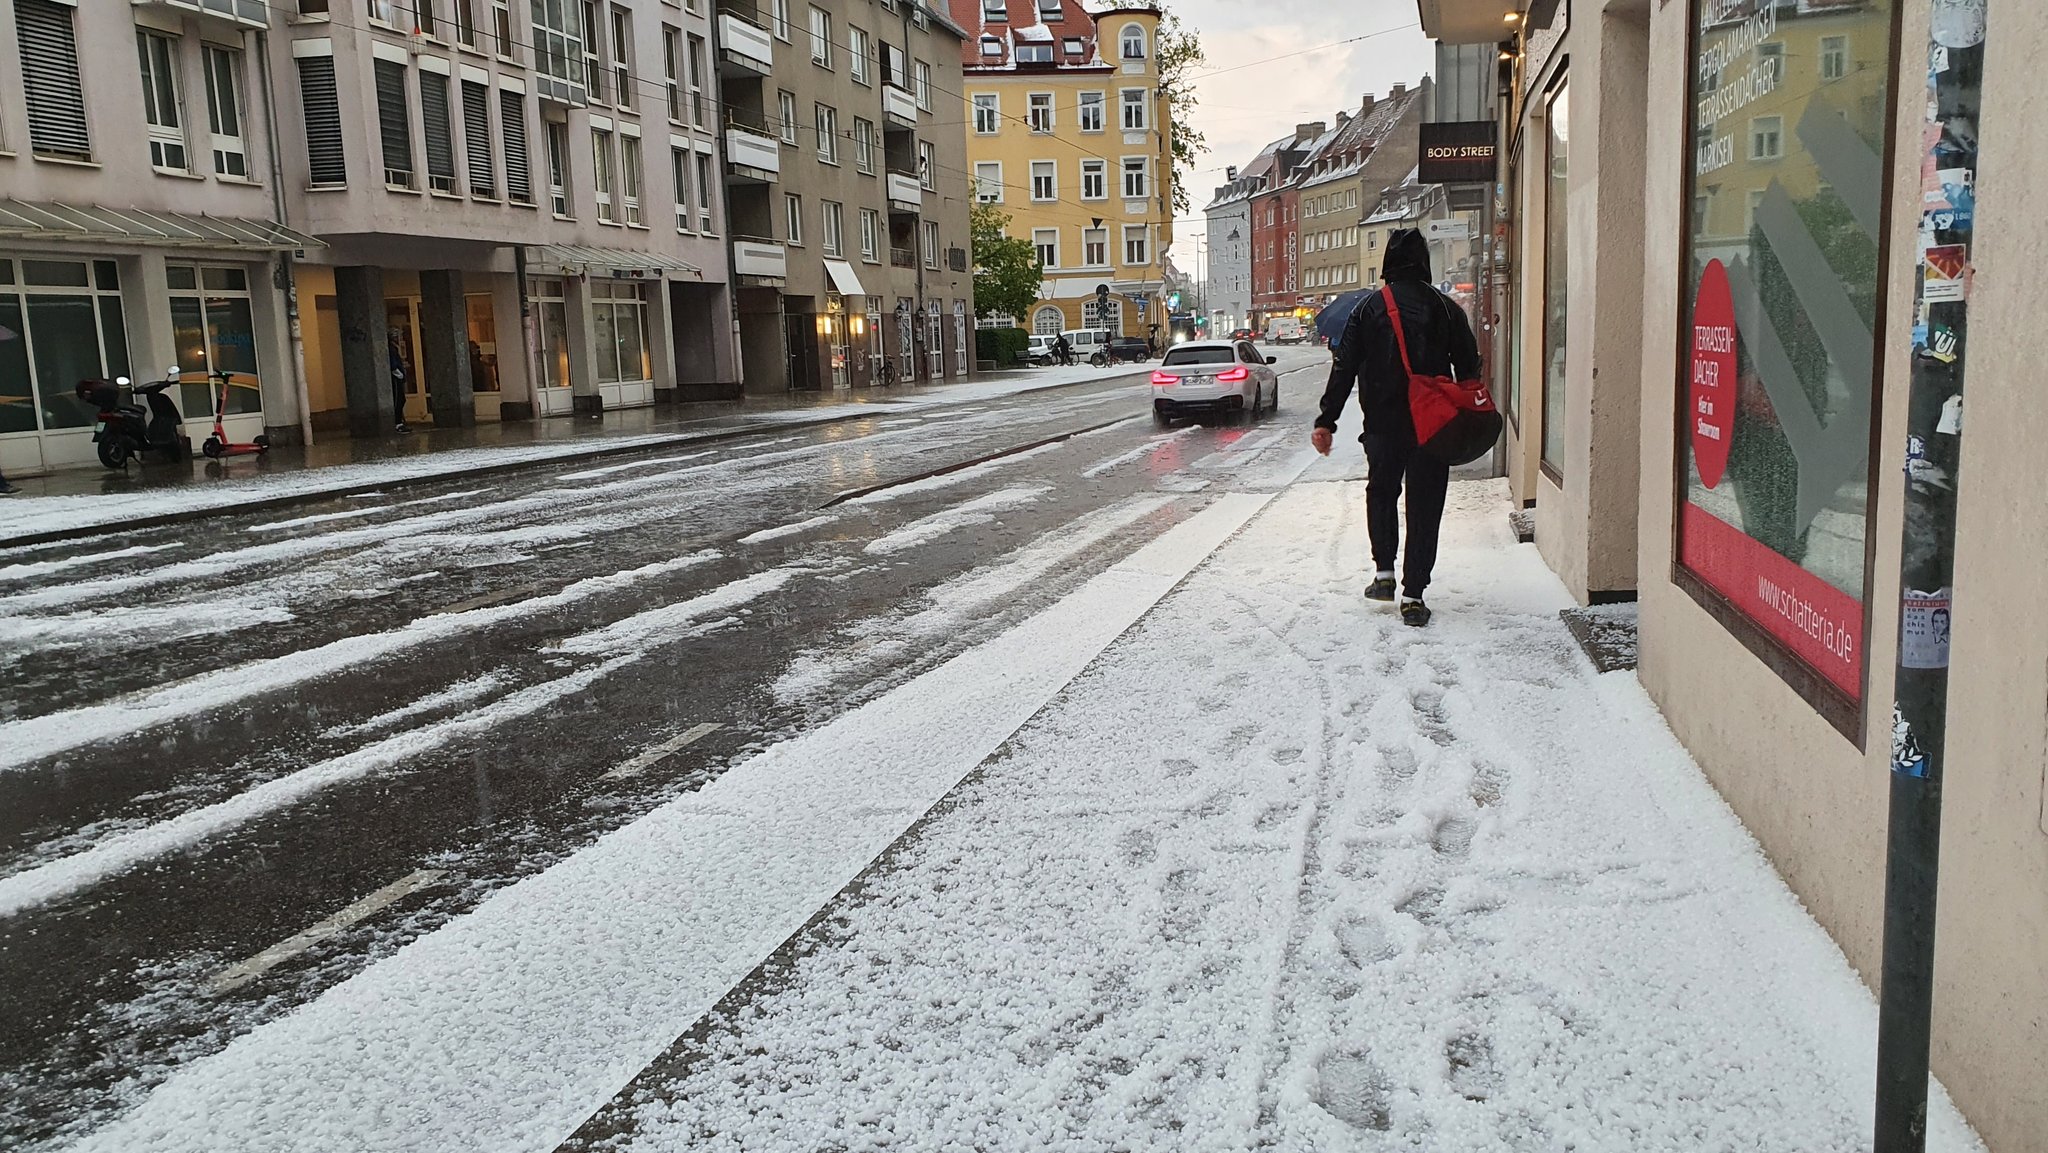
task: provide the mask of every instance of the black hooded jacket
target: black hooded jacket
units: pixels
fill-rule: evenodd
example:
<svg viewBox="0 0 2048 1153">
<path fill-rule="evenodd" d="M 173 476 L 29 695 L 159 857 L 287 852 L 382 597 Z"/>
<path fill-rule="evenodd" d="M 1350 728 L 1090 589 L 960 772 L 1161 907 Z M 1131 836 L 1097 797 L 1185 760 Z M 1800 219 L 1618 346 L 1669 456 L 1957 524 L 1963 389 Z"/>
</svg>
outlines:
<svg viewBox="0 0 2048 1153">
<path fill-rule="evenodd" d="M 1334 430 L 1355 384 L 1358 388 L 1367 435 L 1396 437 L 1412 442 L 1415 436 L 1409 408 L 1407 378 L 1382 295 L 1375 289 L 1353 311 L 1333 349 L 1333 366 L 1315 426 Z M 1427 375 L 1453 375 L 1462 380 L 1476 379 L 1481 368 L 1477 344 L 1464 311 L 1432 286 L 1429 247 L 1421 232 L 1401 229 L 1390 236 L 1381 279 L 1392 288 L 1415 372 Z"/>
</svg>

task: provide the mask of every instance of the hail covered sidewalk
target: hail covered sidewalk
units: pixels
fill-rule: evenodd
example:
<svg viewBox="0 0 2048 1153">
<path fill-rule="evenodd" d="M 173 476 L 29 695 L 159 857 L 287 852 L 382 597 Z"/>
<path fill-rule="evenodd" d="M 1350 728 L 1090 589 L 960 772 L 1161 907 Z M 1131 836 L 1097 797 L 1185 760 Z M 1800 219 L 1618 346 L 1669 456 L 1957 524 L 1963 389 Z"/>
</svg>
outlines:
<svg viewBox="0 0 2048 1153">
<path fill-rule="evenodd" d="M 1873 1000 L 1678 745 L 1630 673 L 1596 674 L 1557 617 L 1570 601 L 1530 548 L 1513 543 L 1492 483 L 1454 485 L 1431 628 L 1413 631 L 1359 596 L 1365 557 L 1360 484 L 1333 461 L 1284 492 L 1103 655 L 753 981 L 638 1080 L 570 1146 L 648 1150 L 1039 1149 L 1852 1150 L 1867 1148 L 1876 1020 Z M 1937 1089 L 1930 1149 L 1981 1148 Z"/>
</svg>

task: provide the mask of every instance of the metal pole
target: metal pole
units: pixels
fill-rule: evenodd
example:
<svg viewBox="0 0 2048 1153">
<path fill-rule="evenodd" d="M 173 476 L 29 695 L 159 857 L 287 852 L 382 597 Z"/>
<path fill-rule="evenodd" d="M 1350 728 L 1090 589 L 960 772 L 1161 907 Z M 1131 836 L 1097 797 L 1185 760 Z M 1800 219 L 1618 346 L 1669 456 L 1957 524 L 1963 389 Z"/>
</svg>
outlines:
<svg viewBox="0 0 2048 1153">
<path fill-rule="evenodd" d="M 1984 3 L 1980 0 L 1971 19 L 1934 19 L 1926 73 L 1930 172 L 1939 173 L 1924 191 L 1908 415 L 1898 645 L 1892 729 L 1891 777 L 1875 1109 L 1874 1153 L 1920 1153 L 1925 1149 L 1943 772 L 1945 764 L 1955 537 L 1968 329 L 1969 248 L 1974 238 L 1974 177 L 1978 164 Z"/>
</svg>

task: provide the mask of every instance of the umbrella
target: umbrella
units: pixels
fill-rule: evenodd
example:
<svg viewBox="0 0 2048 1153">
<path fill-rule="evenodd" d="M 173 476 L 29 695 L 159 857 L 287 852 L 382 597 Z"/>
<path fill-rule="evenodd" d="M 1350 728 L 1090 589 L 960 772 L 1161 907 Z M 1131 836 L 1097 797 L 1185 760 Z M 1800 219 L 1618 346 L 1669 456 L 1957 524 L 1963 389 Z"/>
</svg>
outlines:
<svg viewBox="0 0 2048 1153">
<path fill-rule="evenodd" d="M 1340 296 L 1319 311 L 1314 321 L 1317 331 L 1333 346 L 1338 342 L 1352 314 L 1363 301 L 1375 293 L 1375 289 L 1362 289 L 1346 293 Z"/>
</svg>

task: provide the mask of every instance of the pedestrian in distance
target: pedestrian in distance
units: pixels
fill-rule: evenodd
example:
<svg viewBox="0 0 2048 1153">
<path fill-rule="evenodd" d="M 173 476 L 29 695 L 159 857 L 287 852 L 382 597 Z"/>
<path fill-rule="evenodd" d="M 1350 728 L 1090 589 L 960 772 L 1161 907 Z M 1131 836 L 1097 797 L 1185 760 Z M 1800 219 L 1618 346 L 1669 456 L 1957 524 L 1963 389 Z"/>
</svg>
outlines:
<svg viewBox="0 0 2048 1153">
<path fill-rule="evenodd" d="M 1399 323 L 1416 374 L 1447 375 L 1454 371 L 1460 380 L 1477 380 L 1480 364 L 1476 340 L 1462 309 L 1433 287 L 1428 243 L 1419 231 L 1403 229 L 1390 236 L 1381 273 L 1397 304 L 1392 316 L 1379 292 L 1366 297 L 1354 310 L 1334 344 L 1332 369 L 1312 435 L 1314 449 L 1327 456 L 1344 406 L 1356 386 L 1364 420 L 1363 444 L 1368 464 L 1367 501 L 1368 533 L 1376 571 L 1364 594 L 1373 601 L 1394 602 L 1397 558 L 1401 560 L 1400 617 L 1407 626 L 1425 626 L 1432 616 L 1424 598 L 1432 577 L 1449 480 L 1449 465 L 1419 448 L 1409 402 L 1409 373 L 1394 326 Z M 1400 508 L 1406 487 L 1406 541 L 1402 540 Z"/>
<path fill-rule="evenodd" d="M 1061 366 L 1071 366 L 1073 362 L 1073 354 L 1071 344 L 1063 333 L 1058 336 L 1053 345 L 1053 351 L 1055 362 Z"/>
<path fill-rule="evenodd" d="M 388 350 L 395 423 L 395 431 L 399 433 L 410 432 L 405 418 L 407 371 L 401 343 L 401 332 L 391 328 L 388 332 Z"/>
</svg>

